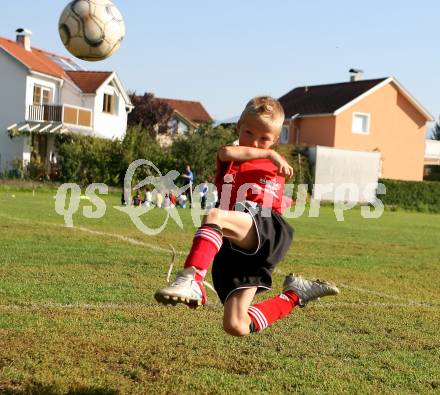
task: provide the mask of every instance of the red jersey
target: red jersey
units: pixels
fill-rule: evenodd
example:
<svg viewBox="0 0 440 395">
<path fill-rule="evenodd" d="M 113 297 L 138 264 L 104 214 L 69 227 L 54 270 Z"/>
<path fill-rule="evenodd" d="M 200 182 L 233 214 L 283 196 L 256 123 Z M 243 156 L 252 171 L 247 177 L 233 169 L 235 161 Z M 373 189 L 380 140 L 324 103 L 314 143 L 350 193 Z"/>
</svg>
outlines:
<svg viewBox="0 0 440 395">
<path fill-rule="evenodd" d="M 285 178 L 278 173 L 278 167 L 269 159 L 257 159 L 239 162 L 234 161 L 226 162 L 221 162 L 217 156 L 217 170 L 214 182 L 217 188 L 219 197 L 220 208 L 226 210 L 233 210 L 236 203 L 242 201 L 251 201 L 278 212 L 282 214 L 283 210 L 291 205 L 291 200 L 283 195 Z"/>
</svg>

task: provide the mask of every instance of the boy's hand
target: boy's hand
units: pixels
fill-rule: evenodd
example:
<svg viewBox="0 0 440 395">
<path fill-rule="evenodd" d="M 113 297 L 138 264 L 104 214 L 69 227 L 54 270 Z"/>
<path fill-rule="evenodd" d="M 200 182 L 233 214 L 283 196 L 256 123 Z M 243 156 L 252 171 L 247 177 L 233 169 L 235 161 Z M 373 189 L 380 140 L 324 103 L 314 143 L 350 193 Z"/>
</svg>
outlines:
<svg viewBox="0 0 440 395">
<path fill-rule="evenodd" d="M 269 157 L 274 164 L 279 167 L 279 172 L 283 175 L 287 177 L 289 177 L 293 176 L 293 169 L 289 164 L 280 154 L 273 150 L 270 150 L 270 155 Z"/>
</svg>

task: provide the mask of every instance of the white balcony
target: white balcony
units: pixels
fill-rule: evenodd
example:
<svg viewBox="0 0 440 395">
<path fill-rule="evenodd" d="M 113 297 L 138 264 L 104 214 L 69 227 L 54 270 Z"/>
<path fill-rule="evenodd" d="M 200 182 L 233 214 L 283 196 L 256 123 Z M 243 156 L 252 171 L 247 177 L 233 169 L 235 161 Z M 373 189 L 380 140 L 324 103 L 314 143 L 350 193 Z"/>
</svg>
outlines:
<svg viewBox="0 0 440 395">
<path fill-rule="evenodd" d="M 60 122 L 64 125 L 69 126 L 74 126 L 84 128 L 92 128 L 92 111 L 85 108 L 68 105 L 28 105 L 26 121 L 37 122 Z"/>
</svg>

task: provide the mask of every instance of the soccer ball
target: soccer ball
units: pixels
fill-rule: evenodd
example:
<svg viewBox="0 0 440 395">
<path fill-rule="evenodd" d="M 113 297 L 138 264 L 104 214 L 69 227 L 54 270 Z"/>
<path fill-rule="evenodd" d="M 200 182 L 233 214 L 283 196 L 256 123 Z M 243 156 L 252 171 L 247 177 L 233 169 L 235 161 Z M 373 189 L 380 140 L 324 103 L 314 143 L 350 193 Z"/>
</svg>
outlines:
<svg viewBox="0 0 440 395">
<path fill-rule="evenodd" d="M 110 56 L 118 50 L 125 35 L 125 26 L 123 18 L 120 12 L 111 0 L 73 0 L 65 8 L 62 13 L 59 20 L 59 33 L 62 41 L 67 50 L 74 56 L 87 61 L 97 61 L 102 60 Z"/>
</svg>

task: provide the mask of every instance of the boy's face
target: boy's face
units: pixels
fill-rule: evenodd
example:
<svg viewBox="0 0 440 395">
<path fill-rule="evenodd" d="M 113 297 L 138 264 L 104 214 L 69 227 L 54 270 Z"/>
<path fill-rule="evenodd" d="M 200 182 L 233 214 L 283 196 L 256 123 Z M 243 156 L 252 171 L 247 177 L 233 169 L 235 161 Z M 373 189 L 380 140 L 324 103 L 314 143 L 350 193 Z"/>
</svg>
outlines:
<svg viewBox="0 0 440 395">
<path fill-rule="evenodd" d="M 264 149 L 268 149 L 278 141 L 280 129 L 278 125 L 275 123 L 268 124 L 264 122 L 258 117 L 248 116 L 243 120 L 238 122 L 237 127 L 239 135 L 239 145 Z"/>
</svg>

